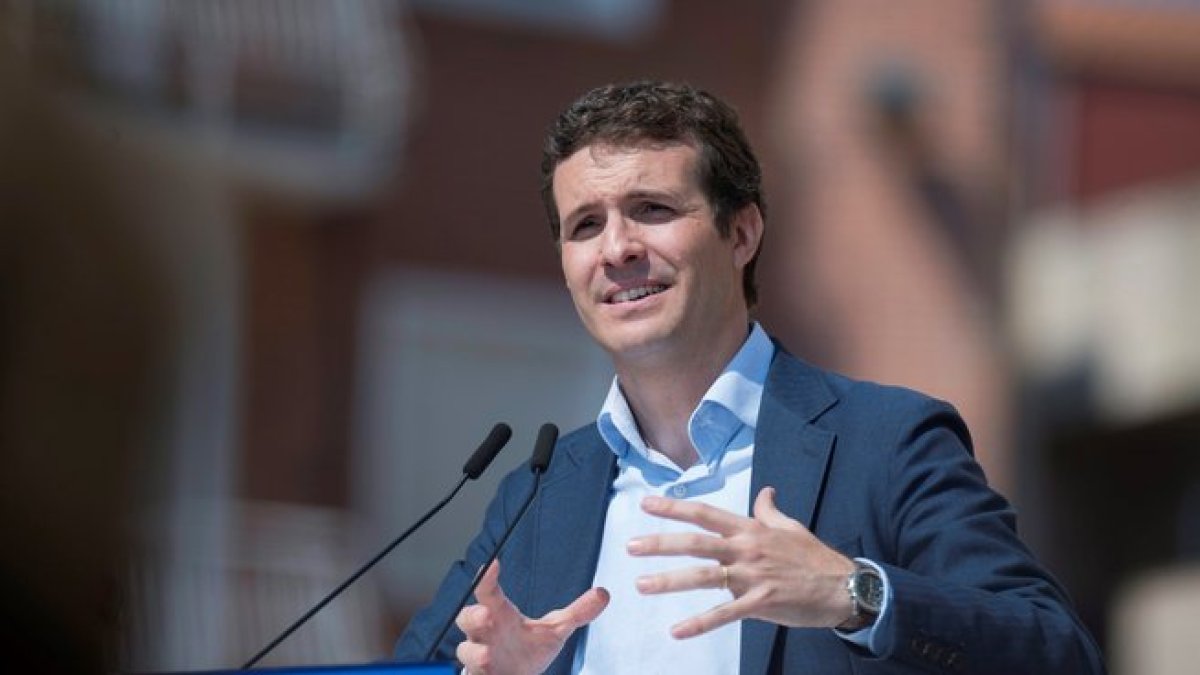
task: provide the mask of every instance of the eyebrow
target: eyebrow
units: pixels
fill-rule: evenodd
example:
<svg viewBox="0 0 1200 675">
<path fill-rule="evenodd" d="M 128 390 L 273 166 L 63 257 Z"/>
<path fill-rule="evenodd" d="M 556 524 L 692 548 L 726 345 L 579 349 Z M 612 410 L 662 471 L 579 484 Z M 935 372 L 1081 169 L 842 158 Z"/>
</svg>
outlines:
<svg viewBox="0 0 1200 675">
<path fill-rule="evenodd" d="M 643 199 L 669 200 L 681 204 L 685 202 L 684 198 L 675 191 L 663 189 L 654 189 L 638 188 L 620 196 L 622 201 L 632 201 Z M 562 224 L 573 223 L 581 214 L 594 208 L 597 202 L 591 201 L 580 205 L 573 209 L 561 219 Z"/>
<path fill-rule="evenodd" d="M 669 190 L 637 189 L 629 193 L 624 197 L 627 199 L 644 199 L 648 198 L 659 199 L 665 198 L 673 201 L 680 202 L 684 201 L 683 197 L 674 191 Z"/>
</svg>

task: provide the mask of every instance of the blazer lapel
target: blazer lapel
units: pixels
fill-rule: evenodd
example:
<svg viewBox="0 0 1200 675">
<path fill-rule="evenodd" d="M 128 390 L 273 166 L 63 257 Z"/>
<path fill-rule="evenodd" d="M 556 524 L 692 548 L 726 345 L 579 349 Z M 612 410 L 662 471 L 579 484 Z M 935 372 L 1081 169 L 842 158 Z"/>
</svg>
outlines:
<svg viewBox="0 0 1200 675">
<path fill-rule="evenodd" d="M 785 513 L 813 530 L 835 439 L 833 434 L 809 423 L 836 402 L 835 396 L 820 378 L 817 371 L 792 357 L 778 346 L 765 386 L 756 433 L 751 482 L 751 509 L 756 496 L 766 486 L 775 487 L 777 507 Z M 780 625 L 758 620 L 744 620 L 742 626 L 740 670 L 741 675 L 760 675 L 767 672 L 775 638 Z"/>
<path fill-rule="evenodd" d="M 569 445 L 559 450 L 561 461 L 571 463 L 547 479 L 535 513 L 529 514 L 539 519 L 534 528 L 539 534 L 536 539 L 527 615 L 538 616 L 567 605 L 592 586 L 615 465 L 615 456 L 603 442 L 593 426 Z M 546 672 L 566 674 L 570 672 L 574 651 L 580 634 L 578 630 L 567 642 L 562 652 Z"/>
</svg>

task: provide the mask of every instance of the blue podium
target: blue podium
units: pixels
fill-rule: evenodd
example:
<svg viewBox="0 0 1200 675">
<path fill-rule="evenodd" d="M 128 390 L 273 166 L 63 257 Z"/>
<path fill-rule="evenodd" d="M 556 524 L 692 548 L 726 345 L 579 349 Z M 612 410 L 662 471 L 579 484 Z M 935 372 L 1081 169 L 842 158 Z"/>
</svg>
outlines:
<svg viewBox="0 0 1200 675">
<path fill-rule="evenodd" d="M 372 664 L 334 665 L 254 668 L 249 670 L 216 670 L 177 672 L 163 675 L 241 675 L 252 674 L 275 675 L 456 675 L 457 669 L 450 663 L 423 663 L 419 664 L 399 663 L 376 663 Z"/>
</svg>

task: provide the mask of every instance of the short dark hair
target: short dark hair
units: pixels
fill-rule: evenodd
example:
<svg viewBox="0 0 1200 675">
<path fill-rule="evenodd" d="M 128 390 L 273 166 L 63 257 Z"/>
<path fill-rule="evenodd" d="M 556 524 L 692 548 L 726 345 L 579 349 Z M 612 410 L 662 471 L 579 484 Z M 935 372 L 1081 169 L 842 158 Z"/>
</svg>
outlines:
<svg viewBox="0 0 1200 675">
<path fill-rule="evenodd" d="M 714 209 L 716 226 L 722 238 L 730 236 L 732 217 L 750 204 L 756 205 L 765 218 L 766 209 L 761 183 L 761 168 L 732 108 L 709 93 L 681 83 L 639 81 L 626 84 L 601 86 L 586 93 L 561 113 L 549 130 L 544 146 L 541 168 L 542 196 L 553 238 L 558 242 L 561 226 L 553 191 L 553 177 L 557 166 L 583 147 L 599 143 L 620 146 L 666 143 L 687 143 L 696 146 L 700 157 L 698 169 L 701 188 Z M 743 291 L 748 308 L 758 301 L 754 274 L 759 252 L 755 252 L 743 273 Z"/>
</svg>

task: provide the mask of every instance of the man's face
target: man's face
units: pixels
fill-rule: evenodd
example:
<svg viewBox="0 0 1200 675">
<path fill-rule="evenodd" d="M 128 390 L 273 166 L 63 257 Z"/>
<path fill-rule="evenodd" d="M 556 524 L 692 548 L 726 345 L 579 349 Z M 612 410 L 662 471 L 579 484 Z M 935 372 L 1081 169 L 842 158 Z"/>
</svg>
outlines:
<svg viewBox="0 0 1200 675">
<path fill-rule="evenodd" d="M 618 361 L 663 358 L 670 360 L 711 357 L 712 345 L 728 339 L 743 340 L 749 315 L 742 295 L 742 270 L 754 254 L 762 228 L 756 209 L 750 208 L 732 219 L 730 237 L 722 238 L 714 223 L 715 212 L 699 185 L 696 148 L 680 143 L 667 145 L 615 146 L 603 144 L 584 147 L 559 164 L 553 176 L 553 192 L 561 222 L 560 251 L 564 276 L 579 315 L 590 334 Z"/>
</svg>

